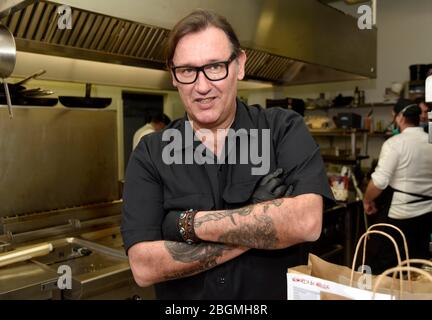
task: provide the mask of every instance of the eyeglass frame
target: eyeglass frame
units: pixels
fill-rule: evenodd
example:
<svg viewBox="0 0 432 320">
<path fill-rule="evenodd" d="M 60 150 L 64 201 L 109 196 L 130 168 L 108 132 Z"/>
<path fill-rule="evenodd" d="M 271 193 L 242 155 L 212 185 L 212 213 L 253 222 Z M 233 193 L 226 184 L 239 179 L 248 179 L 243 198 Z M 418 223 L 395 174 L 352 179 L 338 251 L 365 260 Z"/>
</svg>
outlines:
<svg viewBox="0 0 432 320">
<path fill-rule="evenodd" d="M 200 72 L 202 72 L 207 79 L 214 82 L 223 80 L 227 78 L 229 74 L 229 64 L 237 58 L 237 55 L 234 51 L 229 58 L 228 60 L 224 61 L 218 61 L 206 64 L 199 67 L 189 66 L 187 65 L 172 67 L 171 68 L 172 73 L 176 81 L 182 84 L 192 84 L 196 82 L 198 78 Z M 209 66 L 213 65 L 215 64 L 224 64 L 226 69 L 226 74 L 223 78 L 215 80 L 209 78 L 204 69 Z M 175 70 L 179 68 L 185 68 L 187 67 L 195 70 L 196 74 L 195 78 L 193 81 L 189 82 L 183 82 L 178 80 Z"/>
</svg>

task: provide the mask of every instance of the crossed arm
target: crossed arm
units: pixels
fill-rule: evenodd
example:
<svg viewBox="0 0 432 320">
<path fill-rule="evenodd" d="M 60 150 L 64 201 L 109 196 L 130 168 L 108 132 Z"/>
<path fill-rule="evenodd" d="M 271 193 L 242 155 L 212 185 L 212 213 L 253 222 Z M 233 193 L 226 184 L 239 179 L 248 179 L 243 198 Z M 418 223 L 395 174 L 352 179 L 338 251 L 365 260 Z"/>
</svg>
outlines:
<svg viewBox="0 0 432 320">
<path fill-rule="evenodd" d="M 205 242 L 191 245 L 185 243 L 169 241 L 154 241 L 138 243 L 131 247 L 128 252 L 131 268 L 137 283 L 141 286 L 148 286 L 158 282 L 189 276 L 205 271 L 234 258 L 242 254 L 251 248 L 266 249 L 282 249 L 299 243 L 318 239 L 321 231 L 323 203 L 321 195 L 311 194 L 306 194 L 291 198 L 281 198 L 233 210 L 205 211 L 198 212 L 195 217 L 195 234 Z"/>
</svg>

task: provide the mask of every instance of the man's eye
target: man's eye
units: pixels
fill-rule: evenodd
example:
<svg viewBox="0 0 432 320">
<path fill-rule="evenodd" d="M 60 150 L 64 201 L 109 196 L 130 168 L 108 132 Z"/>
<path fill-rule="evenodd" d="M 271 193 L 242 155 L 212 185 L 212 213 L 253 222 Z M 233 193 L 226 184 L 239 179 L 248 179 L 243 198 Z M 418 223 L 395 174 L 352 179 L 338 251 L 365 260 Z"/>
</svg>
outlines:
<svg viewBox="0 0 432 320">
<path fill-rule="evenodd" d="M 193 75 L 195 71 L 193 68 L 180 68 L 182 69 L 177 69 L 177 72 L 184 76 L 186 76 Z"/>
<path fill-rule="evenodd" d="M 207 66 L 206 70 L 211 72 L 214 73 L 221 72 L 223 70 L 224 66 L 224 64 L 219 63 L 215 63 L 217 64 L 214 64 Z"/>
</svg>

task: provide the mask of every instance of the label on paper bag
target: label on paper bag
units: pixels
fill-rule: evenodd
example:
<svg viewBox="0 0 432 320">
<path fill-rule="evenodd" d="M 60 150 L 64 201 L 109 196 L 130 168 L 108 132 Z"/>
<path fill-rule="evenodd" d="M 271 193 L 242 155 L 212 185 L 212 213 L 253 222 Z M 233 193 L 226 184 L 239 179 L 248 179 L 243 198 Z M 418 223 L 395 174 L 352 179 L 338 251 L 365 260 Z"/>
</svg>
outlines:
<svg viewBox="0 0 432 320">
<path fill-rule="evenodd" d="M 334 282 L 303 274 L 293 273 L 287 273 L 288 300 L 320 300 L 322 292 L 332 294 L 354 300 L 372 300 L 373 294 L 371 291 L 356 288 Z M 375 293 L 374 300 L 392 300 L 393 298 L 390 294 Z"/>
</svg>

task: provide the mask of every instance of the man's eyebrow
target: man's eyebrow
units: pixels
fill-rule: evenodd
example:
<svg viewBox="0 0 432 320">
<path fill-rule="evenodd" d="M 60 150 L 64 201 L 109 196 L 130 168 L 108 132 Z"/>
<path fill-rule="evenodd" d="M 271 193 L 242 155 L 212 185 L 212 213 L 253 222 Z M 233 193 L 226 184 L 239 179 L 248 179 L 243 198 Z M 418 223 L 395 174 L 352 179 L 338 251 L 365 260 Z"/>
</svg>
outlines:
<svg viewBox="0 0 432 320">
<path fill-rule="evenodd" d="M 205 64 L 197 65 L 196 65 L 192 63 L 177 64 L 173 64 L 176 66 L 181 67 L 199 67 L 201 66 L 223 61 L 223 59 L 209 59 Z"/>
</svg>

